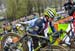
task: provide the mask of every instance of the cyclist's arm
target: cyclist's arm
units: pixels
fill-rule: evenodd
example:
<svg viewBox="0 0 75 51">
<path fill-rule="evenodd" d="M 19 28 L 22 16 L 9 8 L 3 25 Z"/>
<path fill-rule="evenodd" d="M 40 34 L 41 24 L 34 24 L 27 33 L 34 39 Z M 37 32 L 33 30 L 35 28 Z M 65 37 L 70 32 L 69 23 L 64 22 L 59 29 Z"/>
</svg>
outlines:
<svg viewBox="0 0 75 51">
<path fill-rule="evenodd" d="M 67 17 L 66 17 L 55 22 L 56 23 L 64 23 L 69 21 L 73 19 L 73 17 L 71 16 Z"/>
<path fill-rule="evenodd" d="M 20 24 L 27 24 L 29 22 L 20 22 Z"/>
<path fill-rule="evenodd" d="M 19 23 L 23 24 L 30 24 L 36 21 L 38 19 L 33 19 L 28 21 L 22 22 Z"/>
</svg>

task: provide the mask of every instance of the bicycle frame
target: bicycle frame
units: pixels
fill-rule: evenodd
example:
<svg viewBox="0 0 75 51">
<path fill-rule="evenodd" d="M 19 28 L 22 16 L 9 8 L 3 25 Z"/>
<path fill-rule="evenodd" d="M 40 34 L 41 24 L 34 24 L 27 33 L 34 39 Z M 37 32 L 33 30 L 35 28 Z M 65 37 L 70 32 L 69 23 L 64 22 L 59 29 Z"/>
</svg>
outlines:
<svg viewBox="0 0 75 51">
<path fill-rule="evenodd" d="M 27 33 L 27 34 L 23 36 L 20 40 L 21 40 L 26 37 L 29 36 L 33 37 L 37 37 L 41 39 L 47 40 L 49 43 L 50 41 L 49 40 L 50 39 L 43 36 L 35 35 Z M 42 47 L 41 45 L 39 46 L 35 49 L 33 50 L 36 51 Z M 64 31 L 61 32 L 59 31 L 59 33 L 64 33 L 62 32 L 68 33 Z M 54 34 L 58 33 L 58 32 L 54 32 L 56 33 L 52 33 Z M 51 46 L 50 42 L 49 45 L 50 46 Z"/>
<path fill-rule="evenodd" d="M 49 40 L 50 39 L 43 36 L 35 35 L 34 35 L 27 32 L 26 32 L 23 37 L 21 37 L 19 41 L 17 43 L 20 41 L 20 42 L 24 42 L 27 43 L 28 39 L 26 39 L 30 37 L 28 36 L 33 37 L 37 37 L 41 39 L 47 40 L 49 42 L 51 42 Z M 35 49 L 34 50 L 36 51 L 42 47 L 41 45 L 39 46 Z M 50 44 L 47 46 L 50 46 L 50 48 L 52 44 L 48 43 Z M 64 31 L 59 32 L 61 31 L 59 31 L 57 32 L 63 33 Z M 58 33 L 56 32 L 54 33 L 52 34 L 54 34 Z M 25 45 L 25 49 L 26 47 L 28 45 Z M 13 35 L 13 34 L 12 33 L 12 35 Z M 39 39 L 39 41 L 40 41 L 40 40 Z"/>
</svg>

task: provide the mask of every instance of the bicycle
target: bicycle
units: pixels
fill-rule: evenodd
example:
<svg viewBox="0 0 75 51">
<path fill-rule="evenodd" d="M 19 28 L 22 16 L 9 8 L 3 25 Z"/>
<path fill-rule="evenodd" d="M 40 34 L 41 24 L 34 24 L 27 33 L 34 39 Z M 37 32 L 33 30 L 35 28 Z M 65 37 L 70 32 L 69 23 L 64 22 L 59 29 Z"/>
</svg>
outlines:
<svg viewBox="0 0 75 51">
<path fill-rule="evenodd" d="M 27 51 L 24 48 L 22 41 L 20 40 L 21 37 L 16 34 L 13 33 L 10 33 L 4 36 L 1 42 L 1 46 L 2 46 L 2 51 L 17 51 L 17 50 L 20 50 L 20 51 Z M 13 41 L 11 42 L 11 40 Z M 14 38 L 16 38 L 14 39 Z M 9 40 L 8 40 L 9 39 Z M 7 42 L 8 41 L 8 42 Z"/>
<path fill-rule="evenodd" d="M 37 51 L 37 50 L 42 49 L 42 44 L 44 41 L 47 42 L 46 44 L 48 45 L 45 48 L 47 48 L 49 46 L 50 49 L 53 49 L 54 47 L 52 48 L 51 47 L 55 45 L 52 45 L 52 43 L 51 44 L 49 38 L 47 38 L 43 36 L 40 36 L 40 35 L 33 35 L 27 32 L 25 32 L 25 35 L 23 37 L 18 37 L 18 35 L 13 33 L 12 34 L 7 34 L 7 36 L 4 36 L 3 41 L 2 41 L 2 48 L 4 48 L 4 43 L 6 41 L 7 37 L 9 37 L 9 36 L 15 36 L 15 37 L 18 37 L 20 39 L 15 43 L 14 44 L 19 44 L 18 42 L 21 42 L 22 44 L 21 46 L 23 49 L 22 51 L 29 51 L 28 44 L 27 43 L 28 40 L 30 40 L 32 37 L 36 37 L 39 38 L 40 45 L 36 49 L 34 49 L 34 51 Z M 60 34 L 63 33 L 63 32 L 67 34 L 69 34 L 66 31 L 58 31 L 58 32 L 52 33 L 52 37 L 57 37 L 56 39 L 58 39 Z M 59 41 L 59 45 L 58 46 L 55 46 L 55 47 L 59 47 L 60 49 L 64 49 L 65 51 L 67 51 L 67 49 L 65 49 L 63 46 L 61 46 Z M 56 36 L 55 34 L 57 34 L 58 33 L 59 35 Z M 13 47 L 12 45 L 13 45 L 13 44 L 9 45 Z M 13 51 L 12 49 L 14 48 L 11 48 L 11 50 Z M 17 45 L 15 46 L 16 47 Z M 10 47 L 9 47 L 10 50 Z M 43 41 L 43 40 L 45 40 Z M 53 34 L 54 34 L 54 35 Z M 16 36 L 15 35 L 16 35 Z M 50 35 L 49 35 L 50 36 Z M 55 36 L 54 36 L 55 35 Z M 42 42 L 43 41 L 43 42 Z M 44 47 L 43 47 L 44 48 Z"/>
<path fill-rule="evenodd" d="M 49 38 L 47 38 L 43 36 L 39 36 L 39 35 L 32 35 L 32 34 L 27 33 L 22 37 L 21 38 L 19 37 L 19 40 L 17 42 L 22 42 L 24 44 L 22 45 L 23 49 L 26 49 L 22 51 L 28 51 L 29 49 L 28 49 L 28 45 L 27 44 L 28 39 L 32 38 L 34 36 L 35 37 L 41 38 L 39 40 L 40 43 L 42 44 L 41 41 L 43 41 L 43 42 L 45 41 L 45 42 L 47 42 L 48 46 L 50 47 L 51 50 L 51 45 L 49 40 Z M 3 43 L 7 37 L 10 36 L 10 34 L 8 34 L 7 36 L 4 37 L 4 40 L 2 41 L 2 48 L 4 46 L 4 43 Z M 36 49 L 34 49 L 34 51 L 40 50 L 39 49 L 43 49 L 41 48 L 42 46 L 41 45 L 36 48 Z M 60 47 L 61 49 L 64 49 L 60 45 L 56 47 Z M 15 34 L 11 34 L 11 36 L 15 35 Z M 12 45 L 14 44 L 11 44 L 11 46 L 13 47 Z M 18 44 L 18 43 L 15 43 L 15 44 Z M 11 49 L 13 51 L 13 50 Z M 44 41 L 43 41 L 44 40 Z"/>
<path fill-rule="evenodd" d="M 5 34 L 5 36 L 3 38 L 1 42 L 1 46 L 2 46 L 1 48 L 2 48 L 2 51 L 5 51 L 5 49 L 8 49 L 6 51 L 16 51 L 16 50 L 20 50 L 20 51 L 28 51 L 27 49 L 24 49 L 24 45 L 23 45 L 24 44 L 22 40 L 20 40 L 21 39 L 21 36 L 20 37 L 18 33 L 15 33 L 15 32 L 9 32 L 8 34 Z M 7 41 L 9 41 L 7 42 Z M 13 46 L 13 45 L 15 45 Z M 16 39 L 15 38 L 16 38 Z M 11 40 L 10 40 L 11 39 Z M 12 42 L 11 41 L 12 41 Z M 26 44 L 26 43 L 25 43 Z M 5 46 L 6 45 L 6 46 Z M 27 45 L 26 46 L 27 46 Z"/>
</svg>

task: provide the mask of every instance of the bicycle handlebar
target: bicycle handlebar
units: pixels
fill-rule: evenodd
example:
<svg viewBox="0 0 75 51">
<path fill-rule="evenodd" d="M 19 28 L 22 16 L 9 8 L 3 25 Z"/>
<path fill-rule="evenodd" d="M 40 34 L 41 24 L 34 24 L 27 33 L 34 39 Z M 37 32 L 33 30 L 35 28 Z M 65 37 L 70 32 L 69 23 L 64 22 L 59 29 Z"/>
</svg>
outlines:
<svg viewBox="0 0 75 51">
<path fill-rule="evenodd" d="M 62 30 L 52 33 L 48 34 L 50 35 L 54 35 L 58 33 L 62 34 L 63 33 L 68 33 L 68 32 Z"/>
</svg>

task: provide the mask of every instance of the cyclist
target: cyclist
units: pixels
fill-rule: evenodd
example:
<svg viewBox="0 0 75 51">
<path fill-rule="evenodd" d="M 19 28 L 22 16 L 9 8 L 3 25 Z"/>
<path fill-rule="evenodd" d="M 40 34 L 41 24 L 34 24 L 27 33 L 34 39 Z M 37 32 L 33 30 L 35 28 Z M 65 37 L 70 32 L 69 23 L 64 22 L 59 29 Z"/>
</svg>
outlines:
<svg viewBox="0 0 75 51">
<path fill-rule="evenodd" d="M 9 31 L 10 33 L 12 29 L 10 23 L 6 23 L 4 24 L 3 25 L 3 29 L 5 34 L 8 34 Z"/>
<path fill-rule="evenodd" d="M 67 12 L 68 10 L 68 13 L 71 17 L 73 13 L 73 12 L 75 9 L 74 10 L 75 6 L 75 2 L 72 1 L 74 0 L 68 0 L 68 2 L 64 4 L 64 7 Z"/>
<path fill-rule="evenodd" d="M 39 34 L 40 29 L 41 31 L 42 25 L 42 20 L 39 18 L 32 18 L 34 19 L 24 22 L 19 22 L 22 24 L 28 24 L 27 28 L 26 29 L 29 33 L 34 34 Z M 31 45 L 32 47 L 32 42 L 33 39 L 34 49 L 37 48 L 38 44 L 38 38 L 36 37 L 32 37 L 32 40 L 31 39 L 28 41 L 29 51 L 33 50 L 31 49 L 33 48 L 29 46 Z"/>
<path fill-rule="evenodd" d="M 9 23 L 7 23 L 7 27 L 6 27 L 8 32 L 11 32 L 12 28 L 11 29 L 11 24 Z"/>
<path fill-rule="evenodd" d="M 52 32 L 60 31 L 61 29 L 65 31 L 69 31 L 70 29 L 70 28 L 69 24 L 64 24 L 66 23 L 62 24 L 61 24 L 54 22 L 54 20 L 57 15 L 56 10 L 53 8 L 47 8 L 44 13 L 44 15 L 46 19 L 45 28 L 44 32 L 47 32 L 45 33 L 46 37 L 48 33 L 49 34 Z M 65 33 L 62 34 L 60 34 L 60 37 L 56 39 L 57 38 L 50 36 L 50 42 L 54 44 L 54 45 L 58 45 L 61 40 L 65 39 L 66 41 L 64 42 L 70 45 L 69 40 L 70 40 L 68 36 L 67 37 Z M 58 35 L 60 33 L 55 34 Z M 60 23 L 62 23 L 61 21 Z M 65 38 L 66 37 L 68 38 Z M 55 38 L 55 41 L 54 39 Z M 54 41 L 53 42 L 53 40 L 54 40 Z"/>
<path fill-rule="evenodd" d="M 71 16 L 72 16 L 73 19 L 71 20 L 72 24 L 71 22 L 71 26 L 73 29 L 71 31 L 72 35 L 72 39 L 75 35 L 75 27 L 74 29 L 75 25 L 75 2 L 72 1 L 74 0 L 68 0 L 68 2 L 64 4 L 65 10 L 68 11 L 68 15 Z"/>
<path fill-rule="evenodd" d="M 28 23 L 31 22 L 32 25 L 33 25 L 33 22 L 35 22 L 34 25 L 37 25 L 38 26 L 38 25 L 42 25 L 40 27 L 42 26 L 43 28 L 41 29 L 41 31 L 44 31 L 44 35 L 45 35 L 45 37 L 48 37 L 48 34 L 52 33 L 52 32 L 60 31 L 61 29 L 66 31 L 67 30 L 68 31 L 68 29 L 67 28 L 69 27 L 68 24 L 58 24 L 58 23 L 54 22 L 55 17 L 57 16 L 56 11 L 54 8 L 48 8 L 44 11 L 44 17 L 41 17 L 40 20 L 41 20 L 41 24 L 38 23 L 38 24 L 35 23 L 39 20 L 39 18 L 35 19 L 32 20 L 32 21 L 28 21 Z M 56 41 L 54 42 L 54 45 L 58 45 L 59 44 L 59 41 L 63 40 L 65 37 L 66 34 L 60 34 L 61 35 L 60 38 L 56 39 Z M 52 43 L 54 39 L 53 38 L 52 36 L 50 36 L 50 42 Z M 69 38 L 68 37 L 66 39 L 68 39 L 66 43 L 69 44 Z M 36 40 L 33 40 L 37 42 L 36 40 L 38 39 L 36 37 L 34 39 L 36 39 Z M 20 22 L 26 24 L 27 22 Z M 34 43 L 34 44 L 37 44 L 37 43 Z M 35 21 L 33 21 L 33 20 L 35 20 Z M 36 45 L 33 45 L 36 46 Z M 58 40 L 60 40 L 58 41 Z M 56 26 L 57 25 L 57 26 Z M 34 26 L 33 26 L 34 27 Z M 56 26 L 56 27 L 55 27 Z M 63 27 L 64 27 L 64 28 Z M 35 33 L 36 34 L 36 33 Z"/>
</svg>

